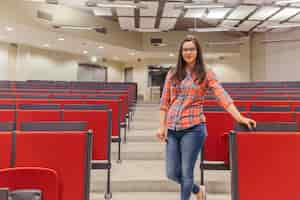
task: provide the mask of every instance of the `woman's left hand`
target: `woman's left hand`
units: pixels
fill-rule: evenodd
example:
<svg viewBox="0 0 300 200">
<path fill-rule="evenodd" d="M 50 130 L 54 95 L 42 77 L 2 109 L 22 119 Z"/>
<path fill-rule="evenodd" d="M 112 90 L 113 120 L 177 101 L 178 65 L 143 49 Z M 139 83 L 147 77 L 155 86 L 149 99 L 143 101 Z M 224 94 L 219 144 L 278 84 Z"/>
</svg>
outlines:
<svg viewBox="0 0 300 200">
<path fill-rule="evenodd" d="M 256 121 L 252 119 L 248 118 L 242 116 L 240 120 L 239 119 L 239 123 L 246 125 L 250 130 L 251 130 L 256 127 Z"/>
</svg>

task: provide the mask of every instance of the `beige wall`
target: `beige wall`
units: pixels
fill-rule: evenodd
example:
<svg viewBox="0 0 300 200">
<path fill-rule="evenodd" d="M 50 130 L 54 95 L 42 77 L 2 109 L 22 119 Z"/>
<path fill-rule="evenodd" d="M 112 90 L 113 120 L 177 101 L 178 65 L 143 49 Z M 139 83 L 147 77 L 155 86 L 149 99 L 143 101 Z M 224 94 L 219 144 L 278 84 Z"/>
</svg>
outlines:
<svg viewBox="0 0 300 200">
<path fill-rule="evenodd" d="M 124 80 L 124 67 L 123 69 L 124 63 L 113 61 L 109 61 L 102 64 L 107 67 L 108 71 L 108 81 L 111 82 L 123 82 Z"/>
<path fill-rule="evenodd" d="M 265 81 L 266 79 L 266 54 L 265 56 L 266 52 L 265 46 L 260 42 L 265 39 L 265 34 L 261 33 L 257 34 L 256 34 L 252 37 L 251 46 L 252 44 L 251 51 L 251 76 L 253 81 Z"/>
<path fill-rule="evenodd" d="M 80 58 L 79 56 L 68 54 L 61 52 L 51 51 L 40 49 L 34 48 L 27 46 L 19 45 L 17 54 L 16 75 L 16 80 L 30 80 L 34 79 L 43 80 L 61 80 L 70 81 L 77 80 L 78 61 Z"/>
<path fill-rule="evenodd" d="M 59 80 L 72 81 L 77 80 L 78 62 L 83 61 L 87 61 L 88 59 L 81 56 L 70 54 L 64 52 L 60 52 L 36 48 L 28 46 L 22 45 L 17 46 L 11 45 L 7 43 L 0 43 L 0 80 L 32 80 L 36 79 L 41 80 Z M 108 71 L 108 81 L 123 82 L 124 76 L 123 67 L 125 63 L 113 61 L 106 61 L 105 63 L 101 62 L 97 63 L 107 67 Z"/>
<path fill-rule="evenodd" d="M 9 45 L 7 44 L 0 44 L 0 79 L 3 80 L 8 79 L 9 75 L 9 62 L 8 64 L 9 57 L 8 59 L 9 55 L 8 53 Z"/>
<path fill-rule="evenodd" d="M 16 64 L 17 48 L 16 46 L 8 44 L 9 43 L 0 43 L 0 79 L 3 80 L 15 80 L 16 70 Z"/>
<path fill-rule="evenodd" d="M 289 31 L 275 32 L 271 32 L 264 34 L 255 34 L 252 40 L 252 55 L 253 81 L 300 81 L 300 65 L 298 59 L 300 52 L 300 42 L 299 38 L 300 30 Z M 284 40 L 293 40 L 289 42 L 285 42 Z M 264 41 L 270 41 L 268 42 L 262 42 Z"/>
<path fill-rule="evenodd" d="M 266 80 L 271 81 L 300 81 L 300 66 L 299 62 L 300 48 L 300 42 L 299 37 L 300 33 L 300 29 L 299 31 L 294 30 L 294 31 L 275 33 L 270 33 L 266 34 L 266 40 L 282 40 L 281 42 L 275 42 L 263 44 L 266 50 L 266 56 L 265 54 L 266 62 Z M 299 40 L 299 41 L 295 41 L 285 42 L 283 40 L 295 40 Z"/>
<path fill-rule="evenodd" d="M 249 76 L 250 66 L 241 65 L 241 57 L 239 53 L 235 53 L 233 54 L 229 54 L 220 58 L 218 57 L 214 59 L 207 59 L 205 60 L 208 67 L 213 69 L 216 73 L 221 82 L 230 82 L 249 81 Z M 148 75 L 147 66 L 152 64 L 156 64 L 160 65 L 165 64 L 169 64 L 175 66 L 177 58 L 175 56 L 174 58 L 164 59 L 147 59 L 140 62 L 136 62 L 130 63 L 125 64 L 126 67 L 133 67 L 133 80 L 138 83 L 138 91 L 139 95 L 143 96 L 144 100 L 147 101 L 151 100 L 150 93 L 150 89 L 148 86 Z"/>
</svg>

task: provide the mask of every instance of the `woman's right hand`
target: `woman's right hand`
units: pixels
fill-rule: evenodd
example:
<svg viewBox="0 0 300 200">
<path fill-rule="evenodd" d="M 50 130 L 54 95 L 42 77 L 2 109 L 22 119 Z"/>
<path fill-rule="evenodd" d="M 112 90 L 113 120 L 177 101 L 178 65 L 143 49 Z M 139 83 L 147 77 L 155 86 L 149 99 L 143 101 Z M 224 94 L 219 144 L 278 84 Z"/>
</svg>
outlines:
<svg viewBox="0 0 300 200">
<path fill-rule="evenodd" d="M 166 127 L 162 127 L 158 129 L 156 136 L 160 142 L 165 142 L 166 138 L 167 140 L 166 133 Z"/>
</svg>

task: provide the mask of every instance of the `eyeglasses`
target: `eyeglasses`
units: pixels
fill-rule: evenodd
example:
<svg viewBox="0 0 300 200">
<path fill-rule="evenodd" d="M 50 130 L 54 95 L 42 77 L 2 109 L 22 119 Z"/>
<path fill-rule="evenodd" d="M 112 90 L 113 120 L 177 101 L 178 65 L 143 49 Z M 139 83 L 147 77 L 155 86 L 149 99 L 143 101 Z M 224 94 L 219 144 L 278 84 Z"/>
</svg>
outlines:
<svg viewBox="0 0 300 200">
<path fill-rule="evenodd" d="M 184 53 L 188 52 L 188 51 L 193 53 L 196 52 L 196 48 L 184 48 L 182 50 Z"/>
</svg>

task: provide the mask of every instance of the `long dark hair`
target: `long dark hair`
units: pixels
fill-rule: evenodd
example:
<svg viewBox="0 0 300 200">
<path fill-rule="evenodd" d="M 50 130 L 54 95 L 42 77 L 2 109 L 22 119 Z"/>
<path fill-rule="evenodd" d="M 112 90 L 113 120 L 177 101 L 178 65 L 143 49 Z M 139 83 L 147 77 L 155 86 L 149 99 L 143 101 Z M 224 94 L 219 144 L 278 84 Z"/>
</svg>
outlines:
<svg viewBox="0 0 300 200">
<path fill-rule="evenodd" d="M 173 75 L 171 79 L 176 82 L 180 82 L 185 78 L 186 74 L 186 72 L 185 67 L 186 63 L 182 55 L 183 47 L 184 43 L 187 42 L 193 42 L 196 47 L 197 53 L 197 55 L 195 65 L 193 69 L 193 71 L 196 75 L 196 81 L 197 79 L 198 83 L 202 83 L 205 78 L 206 74 L 206 70 L 205 65 L 203 59 L 202 50 L 198 40 L 193 36 L 191 35 L 187 35 L 180 44 L 177 64 L 176 69 L 173 70 Z"/>
</svg>

